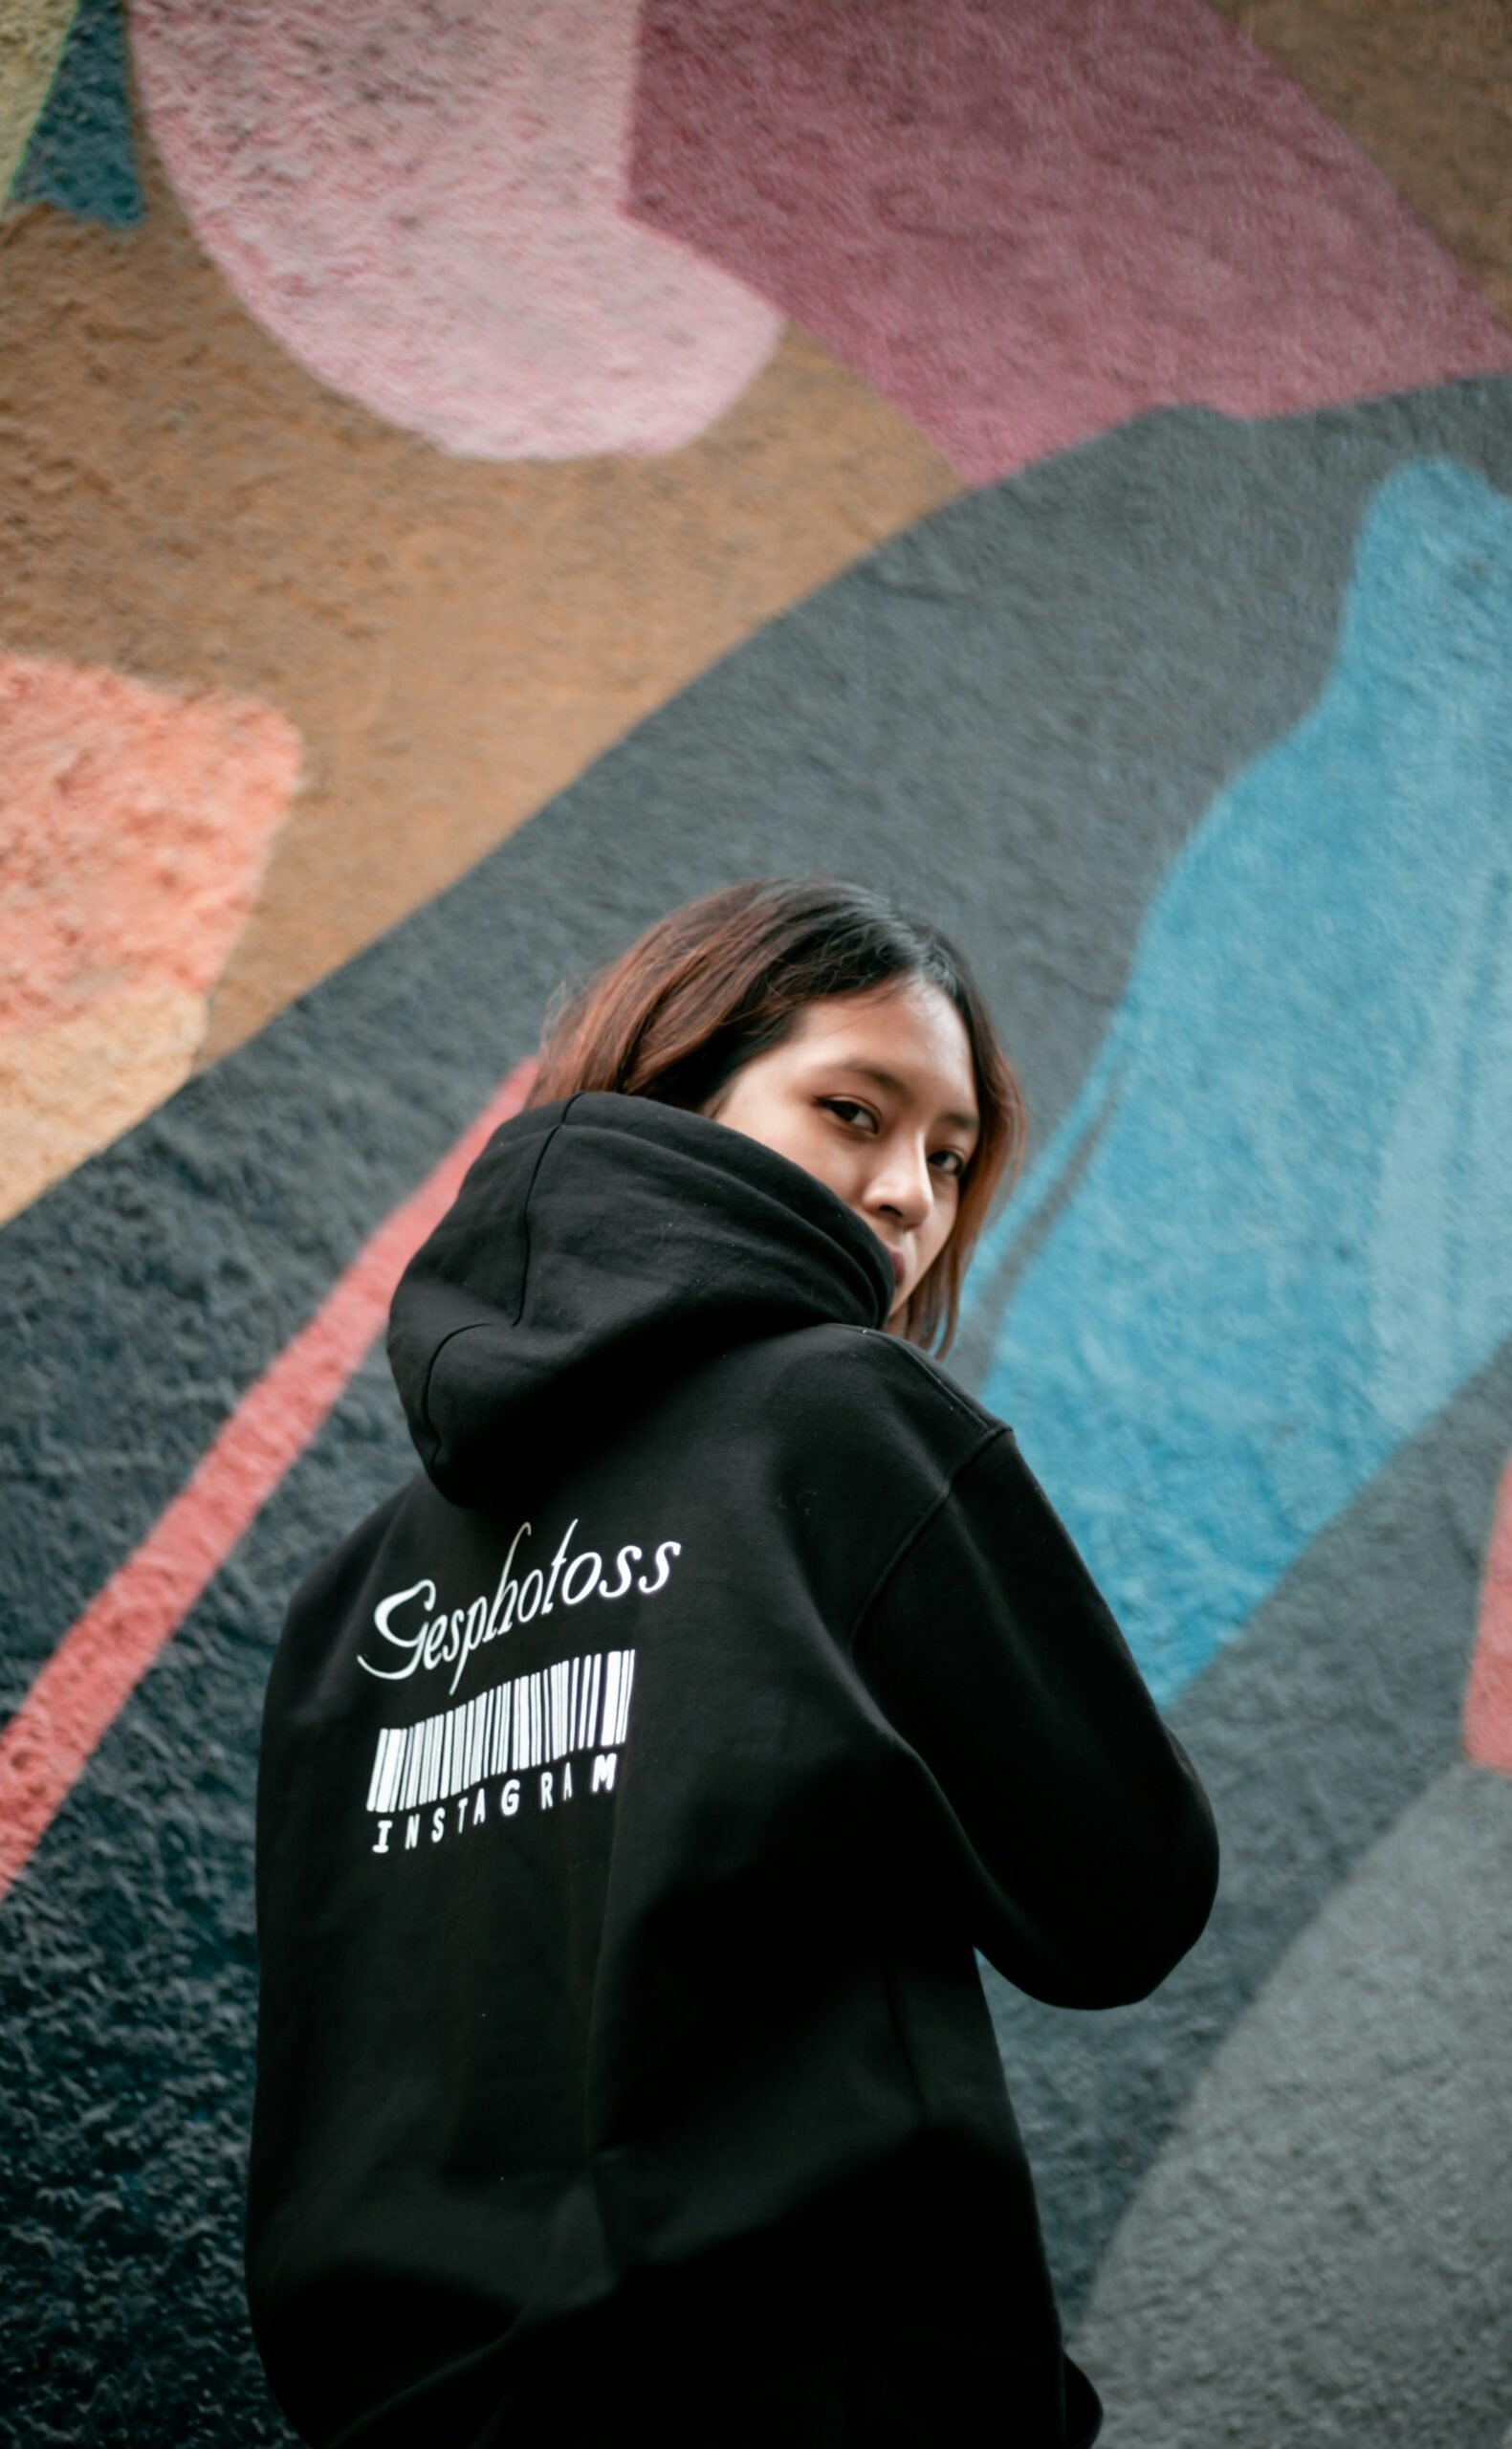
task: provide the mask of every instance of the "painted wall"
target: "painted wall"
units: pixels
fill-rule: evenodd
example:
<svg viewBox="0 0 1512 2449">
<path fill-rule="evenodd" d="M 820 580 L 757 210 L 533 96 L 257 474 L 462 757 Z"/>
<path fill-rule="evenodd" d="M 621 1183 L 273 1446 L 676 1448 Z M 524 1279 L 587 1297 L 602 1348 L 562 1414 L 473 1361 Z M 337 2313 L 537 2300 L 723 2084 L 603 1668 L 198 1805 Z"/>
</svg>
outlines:
<svg viewBox="0 0 1512 2449">
<path fill-rule="evenodd" d="M 239 2223 L 253 2007 L 250 1839 L 260 1690 L 291 1583 L 412 1465 L 378 1340 L 393 1277 L 525 1080 L 544 1000 L 677 900 L 734 876 L 821 867 L 890 884 L 956 932 L 981 972 L 1027 1087 L 1032 1162 L 978 1253 L 954 1367 L 1016 1425 L 1212 1791 L 1226 1867 L 1211 1931 L 1152 2002 L 1107 2015 L 1054 2014 L 988 1980 L 1074 2344 L 1108 2400 L 1108 2449 L 1501 2449 L 1512 2429 L 1512 2185 L 1504 2041 L 1512 2009 L 1512 227 L 1504 177 L 1512 46 L 1494 11 L 1189 0 L 552 0 L 317 12 L 261 0 L 11 0 L 0 8 L 0 2437 L 77 2444 L 281 2442 L 240 2304 Z"/>
</svg>

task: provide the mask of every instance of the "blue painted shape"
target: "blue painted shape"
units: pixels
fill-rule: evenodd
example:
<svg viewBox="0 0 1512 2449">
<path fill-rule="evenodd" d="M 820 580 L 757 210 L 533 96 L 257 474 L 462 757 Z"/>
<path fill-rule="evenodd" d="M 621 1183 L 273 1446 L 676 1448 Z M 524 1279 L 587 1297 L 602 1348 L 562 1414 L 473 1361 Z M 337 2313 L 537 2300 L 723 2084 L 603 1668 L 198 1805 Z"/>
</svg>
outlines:
<svg viewBox="0 0 1512 2449">
<path fill-rule="evenodd" d="M 11 193 L 12 202 L 47 201 L 77 216 L 117 228 L 132 228 L 143 219 L 143 206 L 131 124 L 125 42 L 119 0 L 80 0 L 46 103 L 34 126 Z"/>
<path fill-rule="evenodd" d="M 971 1299 L 1041 1213 L 1050 1219 L 1001 1319 L 984 1396 L 1016 1428 L 1129 1636 L 1158 1700 L 1168 1701 L 1240 1627 L 1310 1541 L 1512 1330 L 1512 502 L 1457 464 L 1420 460 L 1381 485 L 1365 517 L 1334 668 L 1312 713 L 1220 796 L 1172 865 L 1146 915 L 1124 1001 L 1078 1100 L 976 1255 Z M 1085 1171 L 1057 1214 L 1054 1195 L 1088 1146 Z"/>
</svg>

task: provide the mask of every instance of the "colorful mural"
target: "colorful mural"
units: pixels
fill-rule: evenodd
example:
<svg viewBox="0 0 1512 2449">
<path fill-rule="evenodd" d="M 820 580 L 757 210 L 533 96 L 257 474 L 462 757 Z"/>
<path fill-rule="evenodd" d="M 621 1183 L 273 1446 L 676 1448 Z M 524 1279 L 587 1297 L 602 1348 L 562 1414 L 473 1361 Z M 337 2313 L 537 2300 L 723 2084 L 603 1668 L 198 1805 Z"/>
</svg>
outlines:
<svg viewBox="0 0 1512 2449">
<path fill-rule="evenodd" d="M 240 2218 L 253 2005 L 250 1837 L 261 1686 L 292 1583 L 412 1466 L 380 1339 L 391 1282 L 527 1079 L 544 1002 L 676 900 L 734 876 L 819 868 L 887 883 L 957 933 L 983 977 L 1028 1091 L 1032 1163 L 978 1251 L 953 1366 L 1007 1419 L 1079 1538 L 1215 1799 L 1225 1874 L 1210 1932 L 1152 2001 L 1102 2016 L 1051 2011 L 985 1976 L 1076 2348 L 1109 2402 L 1108 2443 L 1501 2447 L 1512 2420 L 1512 2319 L 1499 2285 L 1512 1796 L 1512 1320 L 1500 1247 L 1512 1142 L 1512 231 L 1504 208 L 1501 33 L 1468 0 L 1407 22 L 1348 0 L 1090 7 L 598 0 L 321 18 L 271 0 L 20 0 L 0 11 L 0 452 L 8 456 L 0 654 L 0 1305 L 8 1321 L 0 1586 L 0 2075 L 11 2140 L 0 2180 L 0 2397 L 37 2440 L 282 2443 L 240 2301 Z"/>
<path fill-rule="evenodd" d="M 1150 899 L 1122 1001 L 1073 1106 L 977 1255 L 979 1286 L 1077 1175 L 1007 1302 L 984 1392 L 995 1406 L 1030 1405 L 1049 1472 L 1096 1575 L 1167 1702 L 1233 1637 L 1320 1531 L 1512 1332 L 1512 1281 L 1497 1261 L 1512 1183 L 1512 737 L 1506 685 L 1512 629 L 1512 505 L 1458 466 L 1419 460 L 1391 478 L 1366 507 L 1331 671 L 1304 720 L 1217 796 Z M 1087 1318 L 1086 1286 L 1107 1288 Z"/>
</svg>

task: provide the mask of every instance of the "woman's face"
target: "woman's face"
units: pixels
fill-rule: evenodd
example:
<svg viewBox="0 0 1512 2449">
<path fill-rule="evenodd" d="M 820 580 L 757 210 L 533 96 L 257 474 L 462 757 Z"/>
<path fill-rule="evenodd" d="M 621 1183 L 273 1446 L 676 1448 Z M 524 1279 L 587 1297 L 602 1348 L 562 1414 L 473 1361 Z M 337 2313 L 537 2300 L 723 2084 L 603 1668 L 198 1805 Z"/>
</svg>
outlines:
<svg viewBox="0 0 1512 2449">
<path fill-rule="evenodd" d="M 704 1111 L 794 1160 L 832 1188 L 879 1236 L 892 1258 L 898 1285 L 888 1322 L 897 1322 L 904 1306 L 948 1241 L 956 1220 L 960 1178 L 975 1148 L 978 1132 L 973 1061 L 965 1026 L 955 1007 L 939 988 L 916 977 L 860 993 L 816 1000 L 803 1007 L 785 1042 L 747 1062 Z"/>
</svg>

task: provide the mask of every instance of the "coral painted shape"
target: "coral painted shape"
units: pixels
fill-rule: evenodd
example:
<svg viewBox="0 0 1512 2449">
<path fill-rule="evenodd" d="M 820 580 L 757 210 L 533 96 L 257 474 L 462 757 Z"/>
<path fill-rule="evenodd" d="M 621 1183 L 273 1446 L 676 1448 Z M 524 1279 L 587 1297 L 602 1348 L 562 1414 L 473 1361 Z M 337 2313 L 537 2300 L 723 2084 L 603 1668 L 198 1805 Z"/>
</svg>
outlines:
<svg viewBox="0 0 1512 2449">
<path fill-rule="evenodd" d="M 137 226 L 144 213 L 132 132 L 121 0 L 80 0 L 58 68 L 14 183 L 13 202 L 48 201 L 77 217 L 119 229 Z"/>
<path fill-rule="evenodd" d="M 1458 267 L 1331 120 L 1200 0 L 876 0 L 819 9 L 809 0 L 646 0 L 630 208 L 762 290 L 918 423 L 964 476 L 981 483 L 1163 405 L 1204 404 L 1235 413 L 1274 415 L 1512 364 L 1512 340 Z"/>
<path fill-rule="evenodd" d="M 1477 1641 L 1467 1690 L 1464 1716 L 1464 1747 L 1470 1760 L 1512 1775 L 1512 1465 L 1510 1461 L 1500 1480 L 1480 1594 Z"/>
<path fill-rule="evenodd" d="M 257 320 L 319 380 L 451 452 L 492 459 L 669 452 L 694 439 L 746 386 L 773 350 L 782 320 L 765 300 L 681 243 L 627 220 L 622 207 L 636 52 L 637 0 L 546 0 L 525 11 L 447 0 L 420 14 L 398 0 L 322 13 L 290 0 L 139 0 L 131 20 L 139 80 L 152 134 L 201 242 Z"/>
<path fill-rule="evenodd" d="M 984 1396 L 1018 1426 L 1164 1703 L 1237 1633 L 1308 1543 L 1512 1333 L 1505 1224 L 1512 1202 L 1512 720 L 1505 652 L 1512 627 L 1512 504 L 1457 465 L 1419 461 L 1381 486 L 1367 516 L 1333 674 L 1307 718 L 1222 795 L 1174 863 L 1147 914 L 1124 1002 L 1080 1096 L 975 1257 L 969 1307 L 1039 1219 L 1051 1218 L 1002 1318 Z"/>
<path fill-rule="evenodd" d="M 217 693 L 180 698 L 119 673 L 33 658 L 0 656 L 0 842 L 7 884 L 0 905 L 0 1209 L 7 1214 L 140 1117 L 186 1077 L 206 1022 L 208 998 L 252 906 L 270 841 L 289 807 L 301 761 L 299 736 L 278 712 L 254 700 Z"/>
<path fill-rule="evenodd" d="M 0 14 L 0 198 L 8 197 L 37 121 L 43 111 L 65 47 L 77 0 L 11 0 Z"/>
<path fill-rule="evenodd" d="M 466 1172 L 496 1129 L 521 1107 L 537 1069 L 533 1057 L 518 1065 L 428 1178 L 373 1234 L 308 1322 L 241 1399 L 186 1486 L 58 1644 L 0 1737 L 0 1898 L 18 1876 L 121 1707 L 330 1413 L 382 1329 L 399 1274 L 456 1197 Z"/>
</svg>

